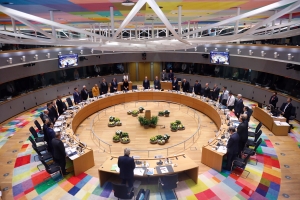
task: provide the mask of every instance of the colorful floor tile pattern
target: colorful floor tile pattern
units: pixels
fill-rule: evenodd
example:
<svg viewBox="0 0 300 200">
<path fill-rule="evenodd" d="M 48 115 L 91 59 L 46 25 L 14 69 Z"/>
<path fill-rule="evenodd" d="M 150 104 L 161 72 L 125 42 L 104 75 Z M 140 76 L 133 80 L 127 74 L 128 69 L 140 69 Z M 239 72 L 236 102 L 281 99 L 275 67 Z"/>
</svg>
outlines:
<svg viewBox="0 0 300 200">
<path fill-rule="evenodd" d="M 189 200 L 198 199 L 250 199 L 257 200 L 272 199 L 277 199 L 279 193 L 281 177 L 280 165 L 275 151 L 271 142 L 263 132 L 261 137 L 263 141 L 259 148 L 256 155 L 252 157 L 246 169 L 251 174 L 245 179 L 227 171 L 218 172 L 212 169 L 199 175 L 199 180 L 197 185 L 190 179 L 180 181 L 176 190 L 176 193 L 179 199 L 185 199 Z M 35 152 L 33 150 L 29 141 L 25 141 L 15 163 L 12 182 L 14 199 L 111 199 L 115 199 L 112 190 L 112 185 L 108 182 L 102 187 L 100 187 L 98 177 L 93 177 L 87 174 L 83 173 L 76 177 L 70 174 L 60 181 L 56 182 L 60 177 L 50 178 L 46 171 L 39 171 L 37 167 L 40 163 L 34 161 Z M 13 134 L 31 120 L 38 116 L 39 111 L 45 108 L 41 108 L 31 112 L 29 115 L 19 117 L 1 127 L 1 141 Z M 156 183 L 141 185 L 141 187 L 151 190 L 151 194 L 150 199 L 160 199 L 160 195 Z M 289 135 L 299 144 L 299 124 L 295 124 L 295 127 Z M 163 193 L 166 199 L 174 199 L 175 197 L 171 190 Z M 249 101 L 244 104 L 250 104 L 254 103 Z M 254 128 L 257 124 L 251 124 Z M 257 165 L 254 164 L 257 159 Z M 240 175 L 244 176 L 245 172 Z"/>
</svg>

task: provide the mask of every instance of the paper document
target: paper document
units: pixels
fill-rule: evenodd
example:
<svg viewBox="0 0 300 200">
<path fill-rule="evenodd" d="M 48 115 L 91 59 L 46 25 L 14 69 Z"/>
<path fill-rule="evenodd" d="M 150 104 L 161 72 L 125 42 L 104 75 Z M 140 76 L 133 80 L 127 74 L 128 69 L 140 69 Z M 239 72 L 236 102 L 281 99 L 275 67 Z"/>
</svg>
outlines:
<svg viewBox="0 0 300 200">
<path fill-rule="evenodd" d="M 143 176 L 145 171 L 143 168 L 135 168 L 134 171 L 134 175 Z"/>
<path fill-rule="evenodd" d="M 224 153 L 224 154 L 227 153 L 227 148 L 224 146 L 219 146 L 219 147 L 217 151 L 217 152 Z"/>
<path fill-rule="evenodd" d="M 117 171 L 115 170 L 119 167 L 118 166 L 117 164 L 113 164 L 111 168 L 111 171 Z"/>
<path fill-rule="evenodd" d="M 167 168 L 168 167 L 160 167 L 161 173 L 168 173 L 169 172 Z"/>
<path fill-rule="evenodd" d="M 147 168 L 147 170 L 146 174 L 149 175 L 154 175 L 154 168 Z"/>
<path fill-rule="evenodd" d="M 69 157 L 72 161 L 73 160 L 79 157 L 79 155 L 77 154 L 74 155 Z"/>
</svg>

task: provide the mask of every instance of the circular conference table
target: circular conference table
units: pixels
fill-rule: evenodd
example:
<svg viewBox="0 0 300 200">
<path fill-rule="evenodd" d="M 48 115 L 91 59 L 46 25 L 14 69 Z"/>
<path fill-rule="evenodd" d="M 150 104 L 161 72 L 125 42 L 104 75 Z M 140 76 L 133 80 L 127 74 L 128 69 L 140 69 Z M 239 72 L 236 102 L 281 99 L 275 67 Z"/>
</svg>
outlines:
<svg viewBox="0 0 300 200">
<path fill-rule="evenodd" d="M 116 105 L 129 102 L 138 101 L 164 101 L 173 102 L 185 105 L 198 111 L 201 112 L 213 120 L 219 130 L 221 126 L 226 126 L 226 124 L 222 123 L 222 119 L 216 108 L 212 105 L 206 101 L 201 100 L 198 96 L 191 96 L 190 94 L 186 94 L 168 91 L 156 91 L 151 90 L 147 91 L 143 91 L 112 94 L 111 95 L 94 101 L 86 105 L 79 110 L 73 118 L 71 127 L 74 133 L 75 133 L 78 127 L 86 118 L 95 113 L 106 108 Z M 221 171 L 223 157 L 226 153 L 219 152 L 210 147 L 218 141 L 220 134 L 216 134 L 214 138 L 206 145 L 202 147 L 202 153 L 201 162 L 206 165 L 218 171 Z M 198 166 L 193 160 L 189 159 L 189 162 L 193 162 L 195 164 L 187 165 L 185 167 L 175 168 L 173 173 L 180 172 L 184 172 L 189 175 L 196 183 L 198 172 Z M 111 172 L 111 167 L 112 161 L 108 159 L 109 160 L 104 162 L 99 170 L 99 177 L 101 185 L 112 175 L 117 172 Z M 190 168 L 191 165 L 194 168 Z"/>
</svg>

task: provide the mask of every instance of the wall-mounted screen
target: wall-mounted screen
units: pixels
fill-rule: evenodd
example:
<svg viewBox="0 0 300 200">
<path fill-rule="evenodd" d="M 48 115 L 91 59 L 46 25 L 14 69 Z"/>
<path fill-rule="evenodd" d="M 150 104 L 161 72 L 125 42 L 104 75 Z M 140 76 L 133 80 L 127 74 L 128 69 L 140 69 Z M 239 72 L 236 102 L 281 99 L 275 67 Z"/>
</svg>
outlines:
<svg viewBox="0 0 300 200">
<path fill-rule="evenodd" d="M 78 54 L 67 54 L 65 55 L 59 55 L 58 58 L 58 62 L 59 68 L 66 68 L 73 67 L 78 65 Z"/>
<path fill-rule="evenodd" d="M 229 52 L 221 52 L 211 51 L 210 54 L 210 60 L 212 64 L 218 64 L 229 65 L 229 61 L 230 55 L 229 57 Z"/>
</svg>

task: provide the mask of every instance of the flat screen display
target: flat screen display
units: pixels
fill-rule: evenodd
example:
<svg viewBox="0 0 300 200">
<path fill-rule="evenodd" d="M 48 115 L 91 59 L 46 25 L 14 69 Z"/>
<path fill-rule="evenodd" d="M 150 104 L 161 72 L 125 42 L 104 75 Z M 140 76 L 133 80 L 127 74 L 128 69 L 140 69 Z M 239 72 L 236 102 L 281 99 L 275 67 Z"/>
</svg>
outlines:
<svg viewBox="0 0 300 200">
<path fill-rule="evenodd" d="M 229 61 L 230 55 L 229 57 L 229 52 L 223 52 L 211 51 L 210 54 L 210 60 L 212 64 L 216 64 L 229 65 Z"/>
<path fill-rule="evenodd" d="M 77 66 L 78 64 L 78 54 L 67 54 L 65 55 L 59 55 L 58 58 L 58 62 L 59 68 L 64 69 L 62 68 L 67 68 Z"/>
</svg>

